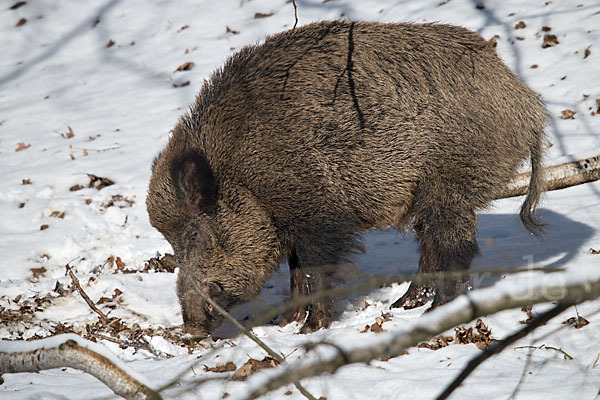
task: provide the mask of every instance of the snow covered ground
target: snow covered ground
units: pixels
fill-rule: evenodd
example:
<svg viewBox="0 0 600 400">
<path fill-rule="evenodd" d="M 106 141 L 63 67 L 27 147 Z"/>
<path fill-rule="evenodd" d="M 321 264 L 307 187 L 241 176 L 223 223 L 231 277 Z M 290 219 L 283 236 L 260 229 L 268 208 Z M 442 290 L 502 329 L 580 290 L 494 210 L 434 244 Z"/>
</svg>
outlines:
<svg viewBox="0 0 600 400">
<path fill-rule="evenodd" d="M 0 339 L 25 339 L 72 331 L 85 335 L 87 324 L 96 329 L 98 318 L 73 287 L 64 265 L 70 264 L 88 295 L 110 317 L 119 318 L 127 337 L 146 337 L 152 352 L 99 339 L 156 387 L 166 383 L 182 371 L 187 371 L 184 381 L 231 374 L 204 371 L 202 365 L 213 367 L 231 360 L 238 367 L 250 358 L 263 359 L 264 351 L 226 325 L 217 332 L 215 342 L 206 341 L 189 352 L 177 339 L 182 320 L 175 293 L 175 274 L 151 264 L 143 271 L 148 259 L 171 251 L 169 244 L 149 224 L 144 203 L 152 159 L 166 143 L 170 129 L 193 100 L 203 81 L 233 52 L 270 34 L 291 28 L 294 22 L 293 4 L 284 0 L 161 1 L 115 0 L 96 2 L 31 0 L 11 10 L 12 2 L 2 2 L 0 15 Z M 385 21 L 437 21 L 465 26 L 490 39 L 497 35 L 497 50 L 507 65 L 544 98 L 552 116 L 547 164 L 555 164 L 600 154 L 600 3 L 589 0 L 473 1 L 465 0 L 297 0 L 299 24 L 326 19 Z M 599 277 L 600 256 L 589 249 L 600 249 L 600 182 L 547 193 L 540 216 L 548 224 L 543 242 L 528 236 L 516 216 L 523 198 L 500 200 L 479 217 L 479 242 L 482 252 L 472 268 L 482 271 L 493 268 L 564 267 L 565 273 L 549 275 L 539 273 L 481 280 L 481 286 L 530 285 L 548 279 L 568 281 Z M 576 312 L 570 309 L 516 346 L 547 346 L 539 349 L 512 347 L 485 363 L 457 391 L 455 399 L 503 399 L 596 398 L 600 383 L 600 336 L 598 332 L 600 300 L 580 305 L 577 311 L 591 323 L 580 330 L 560 324 Z M 368 365 L 350 365 L 334 375 L 305 380 L 312 394 L 330 399 L 397 398 L 433 399 L 479 350 L 473 345 L 452 345 L 436 351 L 414 347 L 406 355 Z M 262 325 L 253 331 L 292 363 L 305 358 L 303 343 L 324 340 L 349 348 L 371 344 L 380 333 L 360 333 L 366 324 L 372 324 L 406 288 L 402 284 L 367 291 L 338 300 L 332 328 L 309 335 L 299 335 L 295 326 Z M 112 392 L 94 378 L 73 370 L 54 370 L 33 374 L 4 375 L 0 399 L 67 398 L 89 399 L 109 396 Z M 365 234 L 366 254 L 355 257 L 363 273 L 385 275 L 415 272 L 419 253 L 412 239 L 390 231 Z M 185 394 L 185 382 L 165 393 L 172 398 L 241 398 L 269 372 L 264 371 L 246 382 L 226 380 L 209 382 Z M 285 300 L 288 290 L 288 274 L 284 267 L 266 285 L 259 299 L 234 311 L 241 320 Z M 497 339 L 519 328 L 526 314 L 514 309 L 483 319 Z M 423 311 L 394 311 L 382 327 L 389 332 L 400 330 Z M 268 398 L 303 398 L 293 385 L 269 394 Z M 543 48 L 544 35 L 555 35 L 558 45 Z M 190 70 L 175 71 L 187 61 L 195 63 Z M 118 330 L 98 332 L 119 337 Z M 572 359 L 548 347 L 563 349 Z"/>
</svg>

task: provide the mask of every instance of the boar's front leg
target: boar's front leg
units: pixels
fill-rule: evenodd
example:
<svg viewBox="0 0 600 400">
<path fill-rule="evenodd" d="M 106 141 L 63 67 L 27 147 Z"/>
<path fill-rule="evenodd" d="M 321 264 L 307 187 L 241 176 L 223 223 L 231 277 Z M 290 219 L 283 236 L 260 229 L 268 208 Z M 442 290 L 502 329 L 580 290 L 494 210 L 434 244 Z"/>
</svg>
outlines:
<svg viewBox="0 0 600 400">
<path fill-rule="evenodd" d="M 291 322 L 305 323 L 301 329 L 301 333 L 309 333 L 320 329 L 328 327 L 331 321 L 331 312 L 332 302 L 329 296 L 316 300 L 307 305 L 294 307 L 282 316 L 280 325 L 283 326 Z M 321 273 L 320 268 L 311 268 L 303 267 L 295 251 L 292 252 L 288 260 L 290 271 L 290 293 L 291 301 L 297 300 L 305 296 L 327 289 L 326 274 Z"/>
<path fill-rule="evenodd" d="M 425 305 L 431 296 L 435 295 L 435 290 L 432 285 L 416 284 L 411 282 L 406 293 L 392 304 L 392 308 L 399 308 L 412 309 Z M 430 245 L 421 241 L 421 256 L 419 262 L 418 274 L 424 274 L 436 272 L 437 268 L 434 253 Z"/>
</svg>

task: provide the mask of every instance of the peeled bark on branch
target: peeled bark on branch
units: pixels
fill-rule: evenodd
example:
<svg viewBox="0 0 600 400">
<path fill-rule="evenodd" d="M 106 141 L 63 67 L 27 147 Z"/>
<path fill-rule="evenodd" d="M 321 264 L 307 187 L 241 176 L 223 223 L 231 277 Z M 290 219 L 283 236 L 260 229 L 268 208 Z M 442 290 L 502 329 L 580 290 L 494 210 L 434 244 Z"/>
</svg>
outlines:
<svg viewBox="0 0 600 400">
<path fill-rule="evenodd" d="M 546 185 L 546 191 L 556 190 L 589 182 L 600 180 L 600 155 L 594 157 L 553 166 L 544 169 L 544 174 Z M 519 174 L 511 181 L 506 189 L 498 198 L 505 198 L 526 195 L 529 184 L 531 172 Z"/>
<path fill-rule="evenodd" d="M 56 337 L 26 343 L 35 345 L 38 341 L 40 346 L 30 351 L 12 352 L 8 351 L 10 343 L 4 342 L 0 352 L 0 373 L 38 372 L 43 370 L 66 367 L 77 369 L 85 372 L 99 379 L 116 394 L 128 400 L 162 400 L 161 396 L 156 392 L 140 382 L 108 358 L 76 342 L 84 339 L 73 340 L 70 335 L 64 335 L 66 340 L 61 343 L 57 343 L 52 347 L 45 347 L 43 342 L 56 341 Z"/>
</svg>

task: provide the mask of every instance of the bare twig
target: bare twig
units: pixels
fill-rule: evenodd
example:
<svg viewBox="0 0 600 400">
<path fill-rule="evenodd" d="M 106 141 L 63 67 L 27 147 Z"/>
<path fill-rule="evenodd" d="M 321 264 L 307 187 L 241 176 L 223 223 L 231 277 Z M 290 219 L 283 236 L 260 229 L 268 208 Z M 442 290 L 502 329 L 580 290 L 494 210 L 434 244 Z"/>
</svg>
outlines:
<svg viewBox="0 0 600 400">
<path fill-rule="evenodd" d="M 558 352 L 562 353 L 564 359 L 567 360 L 573 360 L 574 358 L 563 350 L 562 348 L 558 348 L 544 345 L 544 348 Z"/>
<path fill-rule="evenodd" d="M 108 322 L 108 317 L 99 309 L 98 309 L 94 303 L 85 292 L 82 288 L 77 278 L 68 264 L 66 266 L 67 271 L 78 291 L 82 297 L 91 309 L 99 315 L 104 323 Z"/>
<path fill-rule="evenodd" d="M 296 29 L 296 28 L 298 21 L 297 10 L 297 6 L 295 0 L 292 0 L 292 3 L 294 8 L 294 12 L 295 22 L 292 29 Z"/>
<path fill-rule="evenodd" d="M 165 261 L 175 267 L 179 268 L 180 272 L 184 273 L 186 278 L 192 285 L 196 293 L 204 300 L 208 303 L 219 313 L 229 321 L 243 334 L 253 341 L 273 358 L 281 364 L 285 363 L 285 359 L 278 353 L 273 350 L 248 329 L 239 323 L 235 317 L 234 317 L 211 298 L 202 291 L 194 278 L 190 275 L 186 269 L 182 266 L 172 257 L 166 255 Z M 303 395 L 310 400 L 316 400 L 300 383 L 299 381 L 294 380 L 292 382 Z"/>
<path fill-rule="evenodd" d="M 415 327 L 408 332 L 392 336 L 391 340 L 380 342 L 373 346 L 348 350 L 340 350 L 333 357 L 298 368 L 287 368 L 280 375 L 276 376 L 247 396 L 246 400 L 255 399 L 265 394 L 291 382 L 318 375 L 322 373 L 333 373 L 342 366 L 354 363 L 366 363 L 381 357 L 394 357 L 399 355 L 408 348 L 442 333 L 456 326 L 482 316 L 493 314 L 503 310 L 521 307 L 525 304 L 535 304 L 548 302 L 548 293 L 563 290 L 559 307 L 554 311 L 563 310 L 571 305 L 600 297 L 600 281 L 596 281 L 564 286 L 541 286 L 528 291 L 527 296 L 523 293 L 516 294 L 508 292 L 499 297 L 477 300 L 469 297 L 469 302 L 461 301 L 466 304 L 460 309 L 455 306 L 450 313 L 446 310 L 453 305 L 439 307 L 427 315 L 415 322 Z"/>
<path fill-rule="evenodd" d="M 10 352 L 6 351 L 10 343 L 3 342 L 4 347 L 0 353 L 0 373 L 37 372 L 42 370 L 67 367 L 81 370 L 97 378 L 110 388 L 113 392 L 127 399 L 136 400 L 158 400 L 162 397 L 156 392 L 134 378 L 112 361 L 100 354 L 79 344 L 68 335 L 64 335 L 67 340 L 52 347 L 45 347 L 43 341 L 56 341 L 55 337 L 39 340 L 39 347 L 34 350 L 19 352 Z"/>
</svg>

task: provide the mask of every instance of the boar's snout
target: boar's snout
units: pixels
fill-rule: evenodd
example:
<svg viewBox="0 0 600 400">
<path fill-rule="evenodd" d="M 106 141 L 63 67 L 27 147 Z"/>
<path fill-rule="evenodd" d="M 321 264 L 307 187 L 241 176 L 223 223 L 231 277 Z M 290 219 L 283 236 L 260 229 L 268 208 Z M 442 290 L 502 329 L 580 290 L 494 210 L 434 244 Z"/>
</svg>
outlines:
<svg viewBox="0 0 600 400">
<path fill-rule="evenodd" d="M 223 320 L 223 316 L 210 303 L 205 300 L 197 293 L 196 289 L 207 296 L 226 311 L 231 306 L 230 296 L 228 296 L 222 285 L 218 282 L 206 281 L 198 284 L 185 294 L 184 299 L 185 305 L 183 308 L 184 330 L 186 333 L 190 333 L 196 336 L 208 337 L 214 329 L 220 325 Z"/>
</svg>

